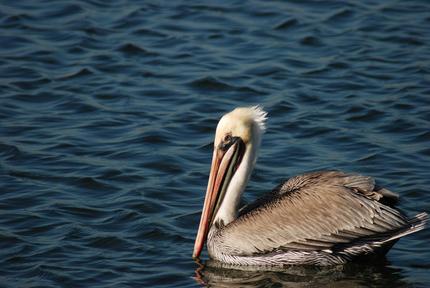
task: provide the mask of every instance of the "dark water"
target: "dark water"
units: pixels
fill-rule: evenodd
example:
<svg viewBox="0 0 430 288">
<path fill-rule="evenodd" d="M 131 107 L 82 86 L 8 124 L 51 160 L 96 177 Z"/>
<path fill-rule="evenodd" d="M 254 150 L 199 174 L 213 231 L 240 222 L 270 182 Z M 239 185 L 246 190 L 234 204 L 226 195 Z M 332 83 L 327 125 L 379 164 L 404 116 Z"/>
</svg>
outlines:
<svg viewBox="0 0 430 288">
<path fill-rule="evenodd" d="M 335 168 L 369 174 L 402 196 L 400 207 L 410 215 L 430 209 L 430 1 L 234 1 L 2 1 L 0 8 L 0 287 L 195 287 L 203 283 L 227 287 L 282 287 L 425 287 L 430 285 L 430 230 L 400 240 L 386 258 L 375 262 L 323 269 L 292 268 L 285 271 L 253 272 L 210 267 L 202 268 L 190 258 L 209 170 L 214 129 L 219 116 L 237 106 L 262 104 L 270 116 L 257 167 L 246 193 L 247 201 L 269 190 L 285 177 L 315 169 Z"/>
</svg>

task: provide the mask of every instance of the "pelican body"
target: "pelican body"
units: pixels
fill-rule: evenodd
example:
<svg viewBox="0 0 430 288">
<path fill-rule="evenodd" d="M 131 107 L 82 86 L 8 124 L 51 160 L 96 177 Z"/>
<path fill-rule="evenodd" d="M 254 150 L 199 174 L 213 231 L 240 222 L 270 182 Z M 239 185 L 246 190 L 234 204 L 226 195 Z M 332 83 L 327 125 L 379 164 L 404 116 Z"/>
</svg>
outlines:
<svg viewBox="0 0 430 288">
<path fill-rule="evenodd" d="M 251 204 L 239 209 L 240 200 L 255 165 L 262 135 L 265 130 L 266 113 L 259 106 L 249 107 L 237 108 L 220 119 L 216 130 L 212 160 L 206 195 L 193 253 L 193 258 L 198 258 L 206 241 L 209 256 L 213 259 L 232 265 L 274 266 L 295 265 L 317 265 L 321 266 L 342 264 L 362 256 L 381 254 L 385 254 L 400 237 L 422 230 L 425 226 L 428 217 L 427 213 L 420 213 L 410 219 L 393 207 L 398 197 L 395 193 L 375 185 L 374 179 L 367 176 L 336 171 L 324 171 L 308 173 L 294 177 L 280 184 L 270 192 Z"/>
</svg>

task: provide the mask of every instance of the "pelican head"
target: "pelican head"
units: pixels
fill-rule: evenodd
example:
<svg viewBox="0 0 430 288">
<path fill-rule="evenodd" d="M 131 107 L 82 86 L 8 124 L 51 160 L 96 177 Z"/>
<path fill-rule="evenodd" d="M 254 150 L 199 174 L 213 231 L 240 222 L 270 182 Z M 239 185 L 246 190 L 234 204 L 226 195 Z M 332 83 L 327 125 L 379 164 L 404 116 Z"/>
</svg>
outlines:
<svg viewBox="0 0 430 288">
<path fill-rule="evenodd" d="M 209 230 L 212 226 L 218 227 L 226 225 L 236 219 L 239 201 L 245 187 L 255 164 L 256 158 L 262 135 L 265 129 L 265 122 L 267 113 L 258 106 L 237 108 L 223 116 L 220 120 L 217 126 L 214 143 L 214 148 L 210 173 L 201 219 L 195 243 L 193 255 L 194 258 L 199 257 L 204 244 L 208 236 Z"/>
</svg>

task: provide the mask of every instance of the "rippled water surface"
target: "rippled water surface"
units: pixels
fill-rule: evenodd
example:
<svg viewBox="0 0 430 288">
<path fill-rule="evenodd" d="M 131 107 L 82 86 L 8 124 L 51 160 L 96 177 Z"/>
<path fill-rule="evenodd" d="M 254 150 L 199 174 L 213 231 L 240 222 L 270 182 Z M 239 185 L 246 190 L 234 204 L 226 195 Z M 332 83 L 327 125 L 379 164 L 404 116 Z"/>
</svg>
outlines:
<svg viewBox="0 0 430 288">
<path fill-rule="evenodd" d="M 245 194 L 248 201 L 269 190 L 286 177 L 311 170 L 333 168 L 363 173 L 376 177 L 380 183 L 401 194 L 400 208 L 411 215 L 421 211 L 430 211 L 430 1 L 100 1 L 1 1 L 0 9 L 0 287 L 197 287 L 203 284 L 228 287 L 279 286 L 308 287 L 427 287 L 430 283 L 430 230 L 399 240 L 385 259 L 376 262 L 323 269 L 290 268 L 284 271 L 243 271 L 200 266 L 190 258 L 199 219 L 211 157 L 211 144 L 216 123 L 221 115 L 237 106 L 262 104 L 269 113 L 268 129 L 263 141 L 258 164 Z"/>
</svg>

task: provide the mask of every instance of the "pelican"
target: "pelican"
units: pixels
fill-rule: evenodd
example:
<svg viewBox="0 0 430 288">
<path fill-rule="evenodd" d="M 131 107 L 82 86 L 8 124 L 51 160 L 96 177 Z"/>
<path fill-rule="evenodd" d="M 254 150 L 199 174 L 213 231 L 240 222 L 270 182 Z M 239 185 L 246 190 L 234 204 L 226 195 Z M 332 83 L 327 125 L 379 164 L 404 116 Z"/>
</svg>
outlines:
<svg viewBox="0 0 430 288">
<path fill-rule="evenodd" d="M 192 258 L 199 258 L 205 242 L 210 258 L 231 265 L 264 266 L 309 265 L 325 266 L 343 264 L 363 256 L 385 254 L 399 238 L 424 229 L 428 216 L 424 211 L 409 219 L 392 206 L 399 196 L 385 188 L 377 187 L 372 177 L 337 171 L 326 171 L 312 172 L 290 178 L 253 203 L 239 210 L 240 200 L 256 162 L 257 154 L 265 128 L 267 113 L 259 106 L 237 108 L 223 116 L 217 125 L 214 143 L 214 148 L 207 189 Z"/>
</svg>

